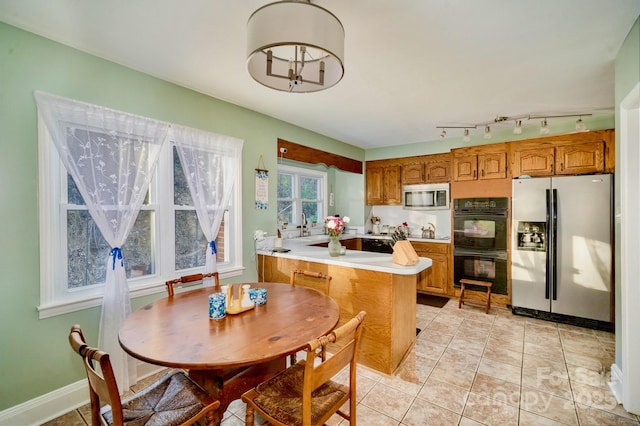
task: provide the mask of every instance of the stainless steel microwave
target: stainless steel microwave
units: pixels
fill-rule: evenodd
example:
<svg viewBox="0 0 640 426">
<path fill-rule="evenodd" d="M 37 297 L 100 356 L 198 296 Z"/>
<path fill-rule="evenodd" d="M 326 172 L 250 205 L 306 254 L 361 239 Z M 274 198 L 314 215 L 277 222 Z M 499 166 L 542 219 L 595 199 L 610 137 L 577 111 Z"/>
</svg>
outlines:
<svg viewBox="0 0 640 426">
<path fill-rule="evenodd" d="M 430 210 L 449 209 L 449 183 L 445 184 L 430 184 L 406 185 L 402 186 L 403 204 L 404 209 L 419 210 Z"/>
</svg>

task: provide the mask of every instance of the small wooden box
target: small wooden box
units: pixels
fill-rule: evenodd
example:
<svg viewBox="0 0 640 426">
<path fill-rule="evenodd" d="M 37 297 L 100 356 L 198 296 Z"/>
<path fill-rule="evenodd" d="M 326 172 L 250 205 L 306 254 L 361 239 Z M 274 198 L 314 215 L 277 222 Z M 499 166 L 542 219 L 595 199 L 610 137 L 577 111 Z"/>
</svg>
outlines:
<svg viewBox="0 0 640 426">
<path fill-rule="evenodd" d="M 392 259 L 394 263 L 399 264 L 405 266 L 416 265 L 419 261 L 419 257 L 410 242 L 405 240 L 401 240 L 396 242 L 393 247 L 393 252 Z"/>
</svg>

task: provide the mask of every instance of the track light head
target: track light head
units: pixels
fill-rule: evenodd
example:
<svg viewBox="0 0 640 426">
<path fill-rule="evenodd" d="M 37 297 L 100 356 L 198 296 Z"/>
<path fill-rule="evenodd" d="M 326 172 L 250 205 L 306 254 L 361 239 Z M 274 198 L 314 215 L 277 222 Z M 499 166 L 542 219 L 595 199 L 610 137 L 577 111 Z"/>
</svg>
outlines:
<svg viewBox="0 0 640 426">
<path fill-rule="evenodd" d="M 464 129 L 464 133 L 463 140 L 465 142 L 469 142 L 470 140 L 469 129 Z"/>
<path fill-rule="evenodd" d="M 513 132 L 513 134 L 522 134 L 522 121 L 520 120 L 516 120 L 515 122 L 515 126 Z"/>
<path fill-rule="evenodd" d="M 540 134 L 548 134 L 549 132 L 549 128 L 546 117 L 541 121 Z"/>
<path fill-rule="evenodd" d="M 440 135 L 441 140 L 442 139 L 445 139 L 446 137 L 446 131 L 447 130 L 443 129 Z"/>
<path fill-rule="evenodd" d="M 583 132 L 587 130 L 586 127 L 585 123 L 582 120 L 580 116 L 578 120 L 576 120 L 576 131 L 579 132 Z"/>
<path fill-rule="evenodd" d="M 492 135 L 491 136 L 490 126 L 487 125 L 485 128 L 484 138 L 487 139 L 491 139 Z"/>
</svg>

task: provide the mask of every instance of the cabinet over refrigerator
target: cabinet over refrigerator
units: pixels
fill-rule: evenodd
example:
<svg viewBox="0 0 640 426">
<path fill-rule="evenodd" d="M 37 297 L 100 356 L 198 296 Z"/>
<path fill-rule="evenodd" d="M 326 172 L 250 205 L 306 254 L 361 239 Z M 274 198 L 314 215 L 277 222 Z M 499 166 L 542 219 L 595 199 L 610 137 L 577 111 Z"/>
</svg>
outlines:
<svg viewBox="0 0 640 426">
<path fill-rule="evenodd" d="M 533 316 L 595 328 L 610 329 L 612 320 L 612 175 L 584 175 L 546 178 L 514 179 L 512 197 L 512 308 L 514 313 Z"/>
</svg>

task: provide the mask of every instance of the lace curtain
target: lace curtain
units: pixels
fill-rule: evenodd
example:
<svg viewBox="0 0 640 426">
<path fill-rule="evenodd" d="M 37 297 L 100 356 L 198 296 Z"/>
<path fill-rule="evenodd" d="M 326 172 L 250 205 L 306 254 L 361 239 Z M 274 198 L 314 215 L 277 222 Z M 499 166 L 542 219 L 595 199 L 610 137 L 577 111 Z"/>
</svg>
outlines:
<svg viewBox="0 0 640 426">
<path fill-rule="evenodd" d="M 148 190 L 162 145 L 167 137 L 169 124 L 36 91 L 35 96 L 39 112 L 51 135 L 63 163 L 75 182 L 95 223 L 112 249 L 107 262 L 107 271 L 99 334 L 99 347 L 109 353 L 121 392 L 135 382 L 135 364 L 119 346 L 117 334 L 121 324 L 131 311 L 128 285 L 121 248 L 135 221 Z"/>
<path fill-rule="evenodd" d="M 217 250 L 215 240 L 226 209 L 229 203 L 233 186 L 236 182 L 237 170 L 242 150 L 243 140 L 186 127 L 174 126 L 172 130 L 176 146 L 203 233 L 209 242 L 205 259 L 205 272 L 217 272 L 216 257 Z M 203 286 L 214 286 L 213 278 L 208 278 L 204 280 Z"/>
</svg>

